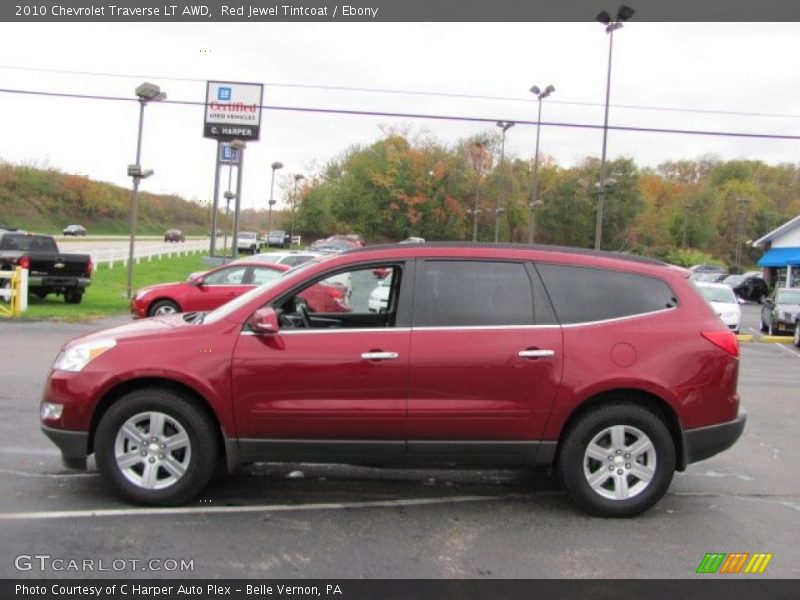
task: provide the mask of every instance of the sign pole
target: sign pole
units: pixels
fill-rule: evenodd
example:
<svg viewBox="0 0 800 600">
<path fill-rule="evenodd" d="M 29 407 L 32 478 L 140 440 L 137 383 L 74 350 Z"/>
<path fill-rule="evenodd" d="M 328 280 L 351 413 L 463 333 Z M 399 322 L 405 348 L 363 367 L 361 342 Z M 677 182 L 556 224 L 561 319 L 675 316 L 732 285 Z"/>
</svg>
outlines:
<svg viewBox="0 0 800 600">
<path fill-rule="evenodd" d="M 234 258 L 238 250 L 239 216 L 240 216 L 241 198 L 242 178 L 245 149 L 243 147 L 238 150 L 239 156 L 238 155 L 237 175 L 235 203 L 234 228 L 232 238 L 232 250 L 231 254 Z"/>
<path fill-rule="evenodd" d="M 221 143 L 218 139 L 217 144 L 216 158 L 215 165 L 215 173 L 213 199 L 213 205 L 211 221 L 211 227 L 210 256 L 216 256 L 217 221 L 219 206 L 219 183 L 221 166 L 220 157 L 220 149 Z"/>
</svg>

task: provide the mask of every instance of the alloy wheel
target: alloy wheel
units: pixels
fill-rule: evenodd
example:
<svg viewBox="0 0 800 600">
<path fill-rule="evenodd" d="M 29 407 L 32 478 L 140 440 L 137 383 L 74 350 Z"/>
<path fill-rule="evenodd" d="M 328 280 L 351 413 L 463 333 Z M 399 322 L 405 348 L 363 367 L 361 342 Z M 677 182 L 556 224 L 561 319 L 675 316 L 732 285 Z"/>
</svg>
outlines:
<svg viewBox="0 0 800 600">
<path fill-rule="evenodd" d="M 598 432 L 586 447 L 583 459 L 583 471 L 587 482 L 594 492 L 604 498 L 612 500 L 625 500 L 639 495 L 649 486 L 655 475 L 656 467 L 656 453 L 654 445 L 648 436 L 638 428 L 627 425 L 615 425 Z"/>
</svg>

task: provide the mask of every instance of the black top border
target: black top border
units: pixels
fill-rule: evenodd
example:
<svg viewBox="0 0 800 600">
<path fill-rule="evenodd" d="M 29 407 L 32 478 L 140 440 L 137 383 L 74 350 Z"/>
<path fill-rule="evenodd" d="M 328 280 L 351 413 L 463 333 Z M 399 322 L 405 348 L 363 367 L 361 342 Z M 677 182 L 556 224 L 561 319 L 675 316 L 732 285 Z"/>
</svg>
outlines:
<svg viewBox="0 0 800 600">
<path fill-rule="evenodd" d="M 16 0 L 0 3 L 0 21 L 13 22 L 325 22 L 590 22 L 602 11 L 607 11 L 613 20 L 618 13 L 618 0 L 415 0 L 290 0 L 199 0 L 195 2 L 183 0 Z M 800 2 L 791 0 L 622 0 L 636 11 L 629 20 L 643 22 L 771 22 L 800 21 Z"/>
</svg>

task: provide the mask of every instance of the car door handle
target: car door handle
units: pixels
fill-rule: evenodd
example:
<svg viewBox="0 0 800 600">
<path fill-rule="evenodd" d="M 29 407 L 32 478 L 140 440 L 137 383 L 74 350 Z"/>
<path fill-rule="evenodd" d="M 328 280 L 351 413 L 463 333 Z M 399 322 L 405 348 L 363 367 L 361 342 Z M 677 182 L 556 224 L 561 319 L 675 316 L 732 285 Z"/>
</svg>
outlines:
<svg viewBox="0 0 800 600">
<path fill-rule="evenodd" d="M 551 357 L 555 356 L 555 351 L 548 349 L 526 349 L 518 352 L 518 356 L 522 358 L 542 358 Z"/>
<path fill-rule="evenodd" d="M 365 360 L 391 360 L 399 358 L 399 354 L 395 352 L 372 351 L 370 352 L 366 352 L 361 354 L 361 358 Z"/>
</svg>

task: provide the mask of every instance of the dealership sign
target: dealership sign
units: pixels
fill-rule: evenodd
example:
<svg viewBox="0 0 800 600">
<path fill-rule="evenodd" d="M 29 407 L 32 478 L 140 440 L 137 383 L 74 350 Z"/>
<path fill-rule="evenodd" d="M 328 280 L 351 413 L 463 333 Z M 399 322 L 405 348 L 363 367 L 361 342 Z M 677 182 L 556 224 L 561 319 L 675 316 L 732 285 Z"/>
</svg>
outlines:
<svg viewBox="0 0 800 600">
<path fill-rule="evenodd" d="M 255 141 L 259 139 L 263 90 L 263 85 L 246 83 L 208 81 L 205 107 L 204 136 L 219 140 L 228 140 L 239 139 L 245 141 Z"/>
</svg>

